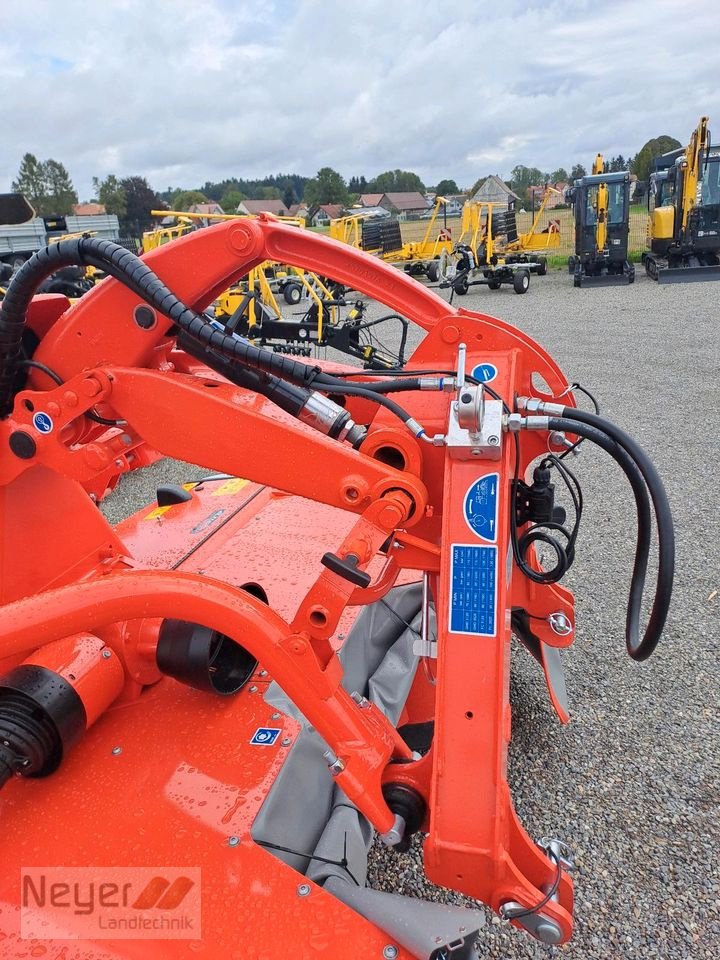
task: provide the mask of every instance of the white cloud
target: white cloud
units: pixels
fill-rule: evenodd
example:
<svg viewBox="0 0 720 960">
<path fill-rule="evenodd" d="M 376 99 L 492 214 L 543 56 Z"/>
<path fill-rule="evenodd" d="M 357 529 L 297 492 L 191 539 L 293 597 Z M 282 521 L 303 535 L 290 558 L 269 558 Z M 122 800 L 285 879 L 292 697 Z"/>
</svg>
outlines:
<svg viewBox="0 0 720 960">
<path fill-rule="evenodd" d="M 89 9 L 83 0 L 2 0 L 4 29 L 0 34 L 0 88 L 3 100 L 3 135 L 0 156 L 0 190 L 9 188 L 24 151 L 61 160 L 68 167 L 82 198 L 90 197 L 92 176 L 144 174 L 158 190 L 173 185 L 189 187 L 230 176 L 256 176 L 283 171 L 311 175 L 328 164 L 347 176 L 398 167 L 416 170 L 428 184 L 450 175 L 466 186 L 490 171 L 506 175 L 518 162 L 548 170 L 580 161 L 587 166 L 596 152 L 632 154 L 650 137 L 668 132 L 685 142 L 701 114 L 709 114 L 720 130 L 718 15 L 716 0 L 696 0 L 679 14 L 675 0 L 610 0 L 601 6 L 580 0 L 507 2 L 499 6 L 380 0 L 278 0 L 261 4 L 231 0 L 108 0 Z"/>
</svg>

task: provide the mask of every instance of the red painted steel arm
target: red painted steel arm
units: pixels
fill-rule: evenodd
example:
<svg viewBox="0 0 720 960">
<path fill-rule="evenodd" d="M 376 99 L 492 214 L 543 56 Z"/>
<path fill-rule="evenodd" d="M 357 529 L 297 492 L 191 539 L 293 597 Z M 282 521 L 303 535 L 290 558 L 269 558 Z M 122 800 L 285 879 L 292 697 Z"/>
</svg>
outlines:
<svg viewBox="0 0 720 960">
<path fill-rule="evenodd" d="M 342 670 L 335 656 L 326 665 L 320 664 L 306 635 L 290 633 L 287 623 L 264 604 L 241 589 L 202 576 L 174 571 L 119 572 L 83 583 L 75 583 L 0 607 L 0 629 L 4 657 L 24 653 L 48 642 L 83 631 L 93 631 L 113 623 L 144 618 L 179 618 L 208 626 L 232 638 L 242 638 L 242 645 L 258 658 L 318 732 L 345 762 L 342 787 L 379 831 L 388 831 L 394 820 L 380 791 L 381 774 L 390 758 L 397 754 L 397 737 L 388 720 L 378 710 L 360 710 L 341 686 Z"/>
</svg>

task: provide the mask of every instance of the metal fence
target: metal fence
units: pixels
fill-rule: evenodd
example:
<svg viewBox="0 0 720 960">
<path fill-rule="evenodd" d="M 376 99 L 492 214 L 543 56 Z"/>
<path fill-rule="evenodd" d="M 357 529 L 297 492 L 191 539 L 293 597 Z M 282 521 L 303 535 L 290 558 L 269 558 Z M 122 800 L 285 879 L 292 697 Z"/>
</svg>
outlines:
<svg viewBox="0 0 720 960">
<path fill-rule="evenodd" d="M 540 230 L 546 229 L 550 219 L 559 221 L 560 237 L 560 246 L 549 250 L 547 255 L 566 257 L 574 252 L 574 213 L 572 209 L 553 209 L 545 212 L 538 228 Z M 648 213 L 646 205 L 643 203 L 630 206 L 629 239 L 629 251 L 639 253 L 646 248 Z M 401 228 L 403 242 L 416 242 L 422 240 L 428 225 L 428 220 L 402 221 Z M 518 233 L 528 232 L 532 226 L 533 214 L 521 212 L 517 214 Z M 446 224 L 454 241 L 461 237 L 461 218 L 457 218 L 447 218 Z M 442 216 L 438 216 L 433 230 L 435 234 L 445 226 Z"/>
</svg>

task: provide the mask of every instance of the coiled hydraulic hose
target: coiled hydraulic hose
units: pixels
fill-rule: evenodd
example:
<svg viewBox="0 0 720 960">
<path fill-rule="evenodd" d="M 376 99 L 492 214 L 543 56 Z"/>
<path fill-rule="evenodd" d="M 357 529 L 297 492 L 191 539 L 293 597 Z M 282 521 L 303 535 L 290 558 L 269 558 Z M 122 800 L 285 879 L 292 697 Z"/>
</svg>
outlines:
<svg viewBox="0 0 720 960">
<path fill-rule="evenodd" d="M 637 509 L 638 531 L 636 551 L 626 619 L 626 642 L 629 655 L 638 662 L 647 659 L 657 646 L 665 623 L 671 598 L 674 569 L 674 536 L 672 514 L 663 484 L 653 465 L 640 446 L 618 427 L 598 416 L 570 407 L 563 407 L 563 416 L 549 416 L 548 426 L 550 430 L 570 432 L 595 442 L 612 455 L 626 474 L 634 492 Z M 648 490 L 653 502 L 658 530 L 658 569 L 655 596 L 644 635 L 640 638 L 640 613 L 651 539 L 651 518 L 648 497 Z M 628 470 L 628 459 L 634 465 Z M 545 405 L 552 409 L 556 405 Z"/>
</svg>

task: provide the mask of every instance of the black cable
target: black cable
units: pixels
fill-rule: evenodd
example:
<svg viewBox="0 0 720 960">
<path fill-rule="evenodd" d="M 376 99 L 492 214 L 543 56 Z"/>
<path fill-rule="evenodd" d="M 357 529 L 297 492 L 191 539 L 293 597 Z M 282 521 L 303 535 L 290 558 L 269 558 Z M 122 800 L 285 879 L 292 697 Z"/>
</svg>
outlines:
<svg viewBox="0 0 720 960">
<path fill-rule="evenodd" d="M 626 643 L 629 655 L 635 660 L 644 660 L 652 654 L 662 633 L 670 603 L 674 570 L 674 536 L 672 514 L 662 482 L 655 468 L 641 447 L 618 427 L 593 414 L 565 407 L 563 417 L 549 417 L 549 429 L 565 430 L 587 438 L 607 450 L 625 471 L 635 495 L 638 518 L 638 535 L 626 621 Z M 658 568 L 655 593 L 650 616 L 643 636 L 640 640 L 640 615 L 651 540 L 651 518 L 648 491 L 653 503 L 658 533 Z"/>
<path fill-rule="evenodd" d="M 522 536 L 518 536 L 517 515 L 514 508 L 511 512 L 511 546 L 516 564 L 524 575 L 536 583 L 555 583 L 566 573 L 574 558 L 574 549 L 579 523 L 577 512 L 574 530 L 570 534 L 563 526 L 546 523 L 538 524 L 538 529 L 543 527 L 560 532 L 568 541 L 566 548 L 550 535 L 541 535 L 540 529 L 533 535 L 534 527 Z M 649 556 L 651 522 L 650 503 L 647 489 L 640 470 L 628 453 L 612 439 L 602 432 L 584 425 L 576 431 L 563 420 L 564 426 L 558 428 L 585 435 L 615 458 L 626 474 L 634 492 L 638 519 L 638 537 L 628 613 L 634 601 L 634 584 L 640 582 L 640 598 Z M 535 541 L 544 542 L 555 551 L 558 558 L 557 564 L 549 570 L 535 570 L 525 560 L 526 549 Z M 519 488 L 519 436 L 515 433 L 515 464 L 512 487 L 516 492 Z M 577 506 L 573 497 L 574 506 L 582 511 L 582 494 L 576 477 L 563 465 L 576 484 L 579 496 Z"/>
<path fill-rule="evenodd" d="M 502 915 L 504 919 L 511 920 L 519 920 L 538 913 L 555 895 L 559 887 L 562 874 L 562 868 L 560 859 L 552 849 L 548 849 L 547 854 L 556 863 L 556 873 L 552 884 L 548 892 L 543 899 L 532 907 L 520 910 L 502 910 Z"/>
<path fill-rule="evenodd" d="M 17 366 L 36 369 L 42 372 L 52 380 L 56 385 L 61 386 L 65 383 L 60 376 L 53 370 L 49 367 L 41 362 L 30 359 L 23 359 L 18 362 Z M 110 419 L 102 417 L 93 410 L 88 410 L 84 415 L 89 419 L 102 425 L 113 426 L 118 426 L 125 425 L 127 421 Z"/>
<path fill-rule="evenodd" d="M 289 854 L 310 860 L 314 860 L 322 863 L 339 867 L 344 870 L 355 884 L 356 886 L 360 886 L 358 881 L 349 868 L 346 856 L 340 861 L 327 858 L 317 855 L 300 852 L 284 846 L 267 841 L 257 840 L 253 841 L 258 845 L 270 849 Z"/>
<path fill-rule="evenodd" d="M 577 382 L 573 382 L 570 386 L 570 390 L 580 392 L 587 396 L 591 401 L 593 405 L 595 414 L 599 416 L 600 410 L 599 404 L 596 399 L 590 391 L 583 387 Z M 585 440 L 581 436 L 579 439 L 559 455 L 558 459 L 564 459 L 577 450 Z"/>
</svg>

